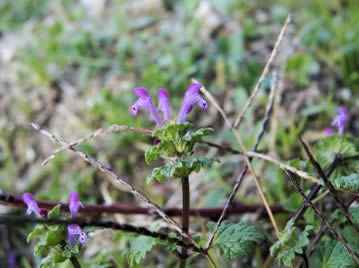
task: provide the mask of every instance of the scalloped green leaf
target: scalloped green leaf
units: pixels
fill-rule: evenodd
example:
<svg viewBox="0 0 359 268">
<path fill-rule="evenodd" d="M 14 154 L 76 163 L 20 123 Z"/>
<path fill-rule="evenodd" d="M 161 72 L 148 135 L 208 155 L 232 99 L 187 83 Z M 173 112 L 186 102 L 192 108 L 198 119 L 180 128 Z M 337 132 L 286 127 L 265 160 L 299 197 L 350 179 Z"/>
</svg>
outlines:
<svg viewBox="0 0 359 268">
<path fill-rule="evenodd" d="M 354 173 L 347 176 L 343 176 L 339 177 L 336 178 L 333 183 L 336 188 L 339 189 L 344 189 L 352 191 L 354 191 L 354 192 L 359 190 L 359 174 L 355 173 Z"/>
<path fill-rule="evenodd" d="M 144 259 L 147 253 L 150 252 L 153 247 L 157 242 L 155 238 L 150 237 L 141 235 L 132 240 L 131 241 L 130 249 L 127 255 L 127 259 L 130 265 L 140 264 Z"/>
<path fill-rule="evenodd" d="M 256 243 L 258 243 L 265 238 L 262 233 L 258 229 L 253 226 L 246 223 L 235 223 L 231 221 L 224 221 L 221 225 L 217 234 L 213 242 L 213 247 L 217 248 L 221 256 L 231 261 L 238 259 L 251 254 L 255 247 Z M 212 231 L 216 225 L 213 223 L 209 223 L 209 227 Z"/>
</svg>

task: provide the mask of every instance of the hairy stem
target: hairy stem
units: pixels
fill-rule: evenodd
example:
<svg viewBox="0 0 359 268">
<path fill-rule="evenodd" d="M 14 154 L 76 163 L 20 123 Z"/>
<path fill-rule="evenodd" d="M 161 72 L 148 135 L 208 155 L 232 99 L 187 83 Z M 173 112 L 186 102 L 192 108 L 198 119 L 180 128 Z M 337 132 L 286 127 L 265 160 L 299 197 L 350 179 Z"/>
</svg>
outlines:
<svg viewBox="0 0 359 268">
<path fill-rule="evenodd" d="M 184 176 L 186 177 L 181 177 L 182 189 L 182 202 L 183 206 L 182 213 L 182 231 L 188 234 L 189 228 L 189 222 L 190 202 L 190 195 L 189 180 L 188 176 Z M 187 251 L 187 247 L 182 247 L 181 252 L 181 254 L 183 258 L 181 261 L 181 265 L 180 266 L 181 268 L 186 266 L 186 259 L 188 256 Z"/>
</svg>

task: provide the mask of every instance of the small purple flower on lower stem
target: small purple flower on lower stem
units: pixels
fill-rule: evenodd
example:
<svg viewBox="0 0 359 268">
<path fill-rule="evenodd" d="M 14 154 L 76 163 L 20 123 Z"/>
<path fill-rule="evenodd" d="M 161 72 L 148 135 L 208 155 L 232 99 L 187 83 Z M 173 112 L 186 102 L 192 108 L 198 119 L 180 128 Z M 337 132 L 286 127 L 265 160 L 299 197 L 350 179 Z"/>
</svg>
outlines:
<svg viewBox="0 0 359 268">
<path fill-rule="evenodd" d="M 86 233 L 82 231 L 81 227 L 79 225 L 75 224 L 69 224 L 67 228 L 68 232 L 69 242 L 72 248 L 75 245 L 76 241 L 81 244 L 83 244 L 87 241 L 88 237 Z"/>
<path fill-rule="evenodd" d="M 190 113 L 193 108 L 193 107 L 196 103 L 200 108 L 204 109 L 208 109 L 208 105 L 206 101 L 200 94 L 200 88 L 203 86 L 199 83 L 192 83 L 187 90 L 179 113 L 177 119 L 177 124 L 181 124 L 187 120 L 187 114 Z"/>
<path fill-rule="evenodd" d="M 69 209 L 71 213 L 73 219 L 74 218 L 77 216 L 78 211 L 80 207 L 82 208 L 84 207 L 82 203 L 79 200 L 79 196 L 77 192 L 73 192 L 70 194 L 69 201 Z"/>
<path fill-rule="evenodd" d="M 343 135 L 344 133 L 345 126 L 348 119 L 348 112 L 346 108 L 342 106 L 341 105 L 338 109 L 337 115 L 336 116 L 332 122 L 331 125 L 337 128 L 338 129 L 338 133 L 339 135 Z"/>
<path fill-rule="evenodd" d="M 157 110 L 162 112 L 164 117 L 164 121 L 170 121 L 170 117 L 169 106 L 168 92 L 166 89 L 160 88 L 158 91 L 158 106 Z"/>
<path fill-rule="evenodd" d="M 156 123 L 159 127 L 163 127 L 163 125 L 157 112 L 153 104 L 152 99 L 148 94 L 146 89 L 141 87 L 137 87 L 139 88 L 134 88 L 134 93 L 138 96 L 138 100 L 133 104 L 131 108 L 131 112 L 132 116 L 136 116 L 139 110 L 146 110 L 150 112 L 151 112 L 153 118 Z"/>
<path fill-rule="evenodd" d="M 41 217 L 40 210 L 36 201 L 32 194 L 28 193 L 24 193 L 22 197 L 22 198 L 24 202 L 27 206 L 27 212 L 26 212 L 29 216 L 33 211 L 36 216 Z"/>
<path fill-rule="evenodd" d="M 325 135 L 328 136 L 333 136 L 334 134 L 334 130 L 332 128 L 329 128 L 325 129 Z"/>
</svg>

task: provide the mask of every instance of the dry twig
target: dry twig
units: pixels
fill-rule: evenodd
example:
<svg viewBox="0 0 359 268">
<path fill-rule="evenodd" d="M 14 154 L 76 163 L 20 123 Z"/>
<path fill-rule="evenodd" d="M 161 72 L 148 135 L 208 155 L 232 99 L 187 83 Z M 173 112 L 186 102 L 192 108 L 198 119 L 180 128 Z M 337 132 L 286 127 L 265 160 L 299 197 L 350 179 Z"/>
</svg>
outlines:
<svg viewBox="0 0 359 268">
<path fill-rule="evenodd" d="M 112 132 L 135 132 L 150 136 L 152 135 L 152 131 L 147 129 L 131 127 L 126 125 L 113 125 L 107 128 L 102 128 L 98 129 L 92 133 L 89 134 L 82 138 L 80 138 L 61 147 L 57 149 L 46 159 L 42 162 L 42 166 L 46 165 L 50 160 L 54 159 L 56 155 L 75 146 L 77 146 L 88 141 L 93 139 L 99 136 L 102 136 Z"/>
<path fill-rule="evenodd" d="M 234 128 L 237 129 L 241 123 L 249 107 L 250 107 L 259 91 L 263 83 L 265 78 L 268 73 L 273 62 L 273 61 L 278 53 L 278 51 L 279 47 L 283 40 L 285 34 L 287 30 L 288 26 L 291 21 L 291 14 L 289 14 L 282 28 L 269 58 L 257 83 L 255 87 L 247 101 L 242 112 L 239 114 L 235 121 L 233 125 Z"/>
</svg>

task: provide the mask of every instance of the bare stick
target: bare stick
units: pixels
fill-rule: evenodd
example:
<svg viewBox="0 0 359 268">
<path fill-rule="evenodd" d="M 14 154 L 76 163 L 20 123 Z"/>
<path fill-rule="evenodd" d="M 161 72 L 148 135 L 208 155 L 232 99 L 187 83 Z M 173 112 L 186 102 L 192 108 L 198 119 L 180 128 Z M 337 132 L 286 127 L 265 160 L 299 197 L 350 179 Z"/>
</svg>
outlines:
<svg viewBox="0 0 359 268">
<path fill-rule="evenodd" d="M 283 40 L 285 34 L 287 30 L 288 26 L 291 21 L 291 14 L 289 14 L 282 28 L 269 58 L 257 83 L 246 103 L 243 110 L 238 116 L 235 121 L 233 125 L 233 127 L 237 129 L 241 123 L 249 107 L 250 107 L 259 91 L 263 83 L 265 78 L 268 73 L 273 62 L 278 52 L 279 47 Z"/>
<path fill-rule="evenodd" d="M 351 246 L 340 233 L 335 230 L 325 218 L 318 210 L 314 205 L 311 200 L 309 200 L 300 186 L 298 185 L 290 172 L 285 171 L 295 189 L 299 192 L 306 201 L 307 203 L 313 210 L 332 233 L 336 239 L 340 241 L 351 256 L 359 263 L 359 258 Z"/>
<path fill-rule="evenodd" d="M 117 175 L 111 168 L 106 166 L 93 157 L 86 154 L 78 150 L 73 147 L 69 147 L 69 150 L 73 151 L 87 162 L 93 165 L 113 179 L 117 183 L 123 186 L 127 191 L 132 193 L 135 196 L 144 201 L 146 205 L 150 207 L 163 218 L 163 220 L 180 233 L 184 237 L 196 245 L 197 244 L 189 235 L 182 231 L 182 227 L 175 221 L 170 217 L 163 212 L 160 207 L 148 199 L 145 195 L 128 183 L 122 178 Z M 58 137 L 45 130 L 41 129 L 37 124 L 31 123 L 32 127 L 33 127 L 51 140 L 59 143 L 66 147 L 67 143 L 60 137 Z"/>
<path fill-rule="evenodd" d="M 66 224 L 66 225 L 73 224 L 77 224 L 83 227 L 89 226 L 107 228 L 129 232 L 135 233 L 156 238 L 174 243 L 180 246 L 185 246 L 196 252 L 205 252 L 191 243 L 186 242 L 177 238 L 171 237 L 164 233 L 151 231 L 144 227 L 140 227 L 127 224 L 121 224 L 115 221 L 103 220 L 97 217 L 95 218 L 70 218 L 72 219 L 53 218 L 49 219 L 37 218 L 26 216 L 0 216 L 0 224 L 11 225 L 22 225 L 38 223 L 41 224 L 53 225 Z"/>
<path fill-rule="evenodd" d="M 336 190 L 319 164 L 314 158 L 314 157 L 310 151 L 306 143 L 299 137 L 300 142 L 305 151 L 308 156 L 310 161 L 320 176 L 323 180 L 329 191 L 333 197 L 337 205 L 343 213 L 344 215 L 347 219 L 349 223 L 356 231 L 359 235 L 359 227 L 354 223 L 348 210 L 348 209 L 340 198 Z"/>
<path fill-rule="evenodd" d="M 240 177 L 236 181 L 236 183 L 232 190 L 232 191 L 226 202 L 225 207 L 222 213 L 220 218 L 217 222 L 216 227 L 209 239 L 206 246 L 206 251 L 210 248 L 215 236 L 217 233 L 221 224 L 226 216 L 226 212 L 230 205 L 234 197 L 238 190 L 242 180 L 244 177 L 248 169 L 250 170 L 253 175 L 258 192 L 260 196 L 268 214 L 275 231 L 279 234 L 279 228 L 274 218 L 273 214 L 267 201 L 261 186 L 258 178 L 256 175 L 254 170 L 251 165 L 251 159 L 245 154 L 245 158 L 246 164 L 244 168 L 243 167 Z M 246 150 L 242 141 L 241 137 L 239 133 L 232 125 L 223 110 L 219 105 L 213 96 L 202 86 L 201 91 L 220 113 L 225 121 L 228 127 L 231 129 L 235 136 L 237 141 L 239 144 L 242 151 L 245 152 Z M 273 100 L 269 105 L 272 106 L 273 104 Z M 265 109 L 270 112 L 272 109 Z"/>
<path fill-rule="evenodd" d="M 79 209 L 79 213 L 83 215 L 92 215 L 113 214 L 136 215 L 152 215 L 153 211 L 151 208 L 125 205 L 102 205 L 84 204 L 84 207 Z M 206 207 L 204 208 L 191 208 L 189 212 L 190 216 L 214 218 L 215 219 L 219 218 L 223 210 L 223 207 Z M 264 209 L 263 205 L 253 205 L 237 204 L 231 206 L 226 214 L 234 214 L 255 213 Z M 27 206 L 21 198 L 8 194 L 0 190 L 0 205 L 19 207 L 25 207 Z M 47 201 L 37 200 L 37 203 L 40 209 L 50 210 L 55 206 L 61 204 L 60 210 L 69 212 L 69 204 L 57 201 Z M 170 207 L 161 209 L 169 216 L 182 216 L 182 208 Z M 280 213 L 285 211 L 282 205 L 277 204 L 271 206 L 272 213 Z"/>
<path fill-rule="evenodd" d="M 289 165 L 283 163 L 267 155 L 255 152 L 256 151 L 242 152 L 229 147 L 224 146 L 211 142 L 201 142 L 204 144 L 214 147 L 236 154 L 244 156 L 247 156 L 251 158 L 256 158 L 264 160 L 272 163 L 276 165 L 280 168 L 291 172 L 301 177 L 302 178 L 310 180 L 315 183 L 319 183 L 320 180 L 314 176 L 311 175 L 306 172 L 303 171 L 295 168 Z M 256 145 L 258 144 L 257 142 Z"/>
<path fill-rule="evenodd" d="M 112 132 L 135 132 L 150 136 L 152 135 L 152 131 L 150 130 L 145 129 L 141 128 L 136 128 L 125 125 L 113 125 L 107 128 L 102 128 L 98 129 L 92 133 L 89 134 L 82 138 L 80 138 L 61 147 L 57 149 L 46 159 L 42 162 L 43 166 L 47 164 L 50 160 L 54 159 L 56 155 L 72 147 L 77 146 L 88 141 L 93 139 L 99 136 L 102 136 Z"/>
</svg>

